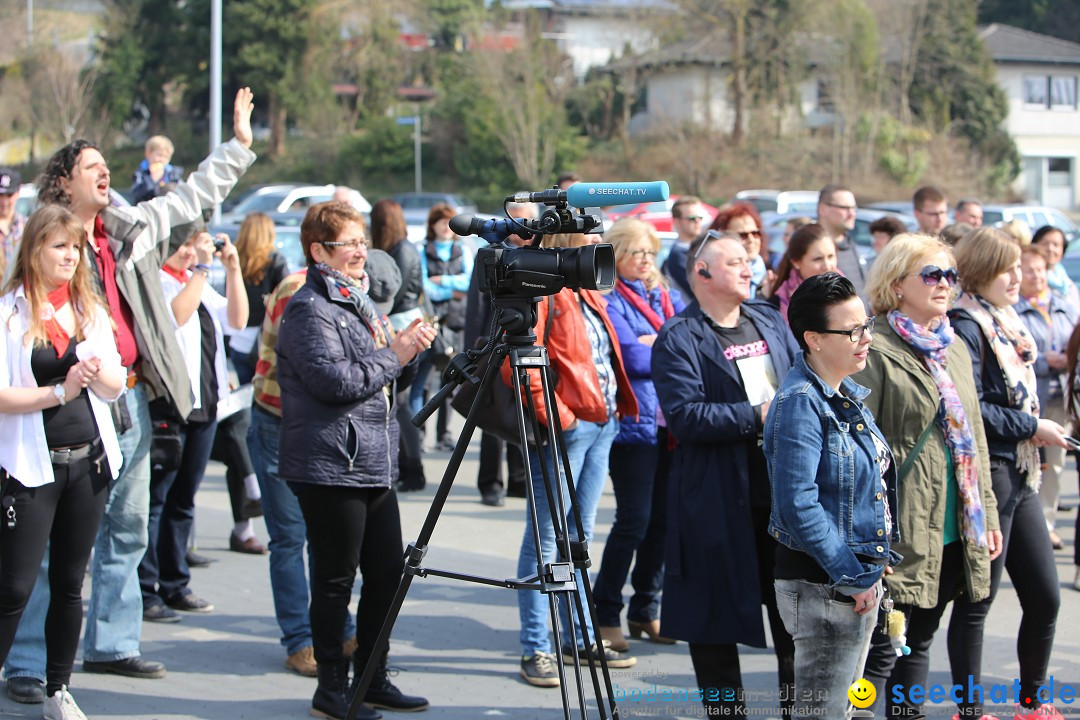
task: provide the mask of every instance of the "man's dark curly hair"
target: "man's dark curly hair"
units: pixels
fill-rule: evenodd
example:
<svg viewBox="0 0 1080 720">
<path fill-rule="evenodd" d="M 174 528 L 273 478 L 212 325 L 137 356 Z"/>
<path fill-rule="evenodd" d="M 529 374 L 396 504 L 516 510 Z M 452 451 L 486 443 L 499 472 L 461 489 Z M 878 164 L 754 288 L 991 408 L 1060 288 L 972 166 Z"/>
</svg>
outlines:
<svg viewBox="0 0 1080 720">
<path fill-rule="evenodd" d="M 70 178 L 73 170 L 83 149 L 99 149 L 97 145 L 91 141 L 83 139 L 79 139 L 63 147 L 54 153 L 36 182 L 39 204 L 49 204 L 70 205 L 70 197 L 60 186 L 59 179 L 64 178 Z"/>
</svg>

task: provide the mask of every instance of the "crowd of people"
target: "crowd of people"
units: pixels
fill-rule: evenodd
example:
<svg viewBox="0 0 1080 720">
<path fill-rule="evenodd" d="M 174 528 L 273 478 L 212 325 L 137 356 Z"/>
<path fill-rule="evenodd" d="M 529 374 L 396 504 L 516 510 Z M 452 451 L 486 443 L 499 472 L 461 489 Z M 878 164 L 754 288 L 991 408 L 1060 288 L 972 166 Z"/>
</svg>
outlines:
<svg viewBox="0 0 1080 720">
<path fill-rule="evenodd" d="M 566 288 L 540 301 L 534 333 L 547 345 L 554 383 L 549 396 L 535 377 L 526 391 L 541 423 L 559 423 L 571 483 L 557 507 L 567 509 L 571 490 L 581 519 L 565 518 L 571 543 L 592 542 L 604 483 L 610 477 L 617 507 L 595 578 L 596 620 L 560 603 L 559 648 L 549 635 L 547 597 L 519 589 L 521 679 L 537 688 L 561 685 L 558 659 L 633 667 L 630 637 L 663 644 L 685 642 L 709 713 L 744 712 L 738 644 L 765 647 L 768 621 L 784 715 L 845 716 L 848 685 L 863 676 L 877 686 L 877 711 L 887 716 L 922 717 L 916 697 L 898 701 L 885 687 L 926 685 L 933 635 L 951 602 L 948 651 L 954 683 L 980 682 L 985 620 L 1007 569 L 1024 611 L 1016 648 L 1021 691 L 1014 717 L 1062 717 L 1035 692 L 1047 677 L 1060 599 L 1053 551 L 1064 546 L 1054 526 L 1080 393 L 1080 294 L 1060 264 L 1067 238 L 1059 228 L 981 228 L 981 205 L 963 199 L 949 226 L 947 197 L 931 186 L 913 197 L 916 232 L 889 215 L 873 223 L 874 251 L 869 257 L 854 242 L 855 194 L 831 184 L 820 192 L 816 217 L 790 220 L 782 253 L 770 255 L 757 209 L 744 201 L 724 206 L 711 222 L 697 197 L 680 196 L 671 209 L 678 238 L 661 264 L 662 242 L 652 224 L 619 219 L 602 235 L 544 235 L 545 249 L 611 243 L 617 277 L 611 291 Z M 191 589 L 191 567 L 206 562 L 191 546 L 196 494 L 211 456 L 225 460 L 234 521 L 230 549 L 262 555 L 250 518 L 261 512 L 269 537 L 269 580 L 288 670 L 318 679 L 310 714 L 344 719 L 369 661 L 378 667 L 357 717 L 426 709 L 429 700 L 403 693 L 389 680 L 389 645 L 375 646 L 403 567 L 398 493 L 424 489 L 424 434 L 409 422 L 457 351 L 485 346 L 497 312 L 472 269 L 475 246 L 452 233 L 449 205 L 431 208 L 422 247 L 408 241 L 402 207 L 389 199 L 374 204 L 369 221 L 343 198 L 311 206 L 299 230 L 307 267 L 292 269 L 274 249 L 274 223 L 262 213 L 245 218 L 235 245 L 206 231 L 203 216 L 223 202 L 250 164 L 252 93 L 245 87 L 234 100 L 234 135 L 184 179 L 166 138 L 152 137 L 135 177 L 136 205 L 112 206 L 109 168 L 99 148 L 81 139 L 55 152 L 37 182 L 40 207 L 27 219 L 14 213 L 19 174 L 0 169 L 0 247 L 5 277 L 0 312 L 7 330 L 0 365 L 0 651 L 9 697 L 43 706 L 49 720 L 85 718 L 68 689 L 82 627 L 82 586 L 89 562 L 92 587 L 83 643 L 83 671 L 161 678 L 166 666 L 140 655 L 141 624 L 213 611 L 213 603 Z M 524 520 L 517 572 L 526 578 L 562 556 L 544 482 L 559 463 L 544 435 L 522 446 L 483 432 L 477 485 L 483 505 L 504 507 L 508 496 L 537 498 Z M 435 418 L 434 449 L 454 449 L 449 400 Z M 902 614 L 909 654 L 897 654 L 886 616 Z M 980 699 L 957 706 L 957 717 L 986 718 Z M 211 287 L 211 264 L 224 267 L 224 293 Z M 513 203 L 512 217 L 535 218 L 535 205 Z M 250 400 L 233 408 L 236 386 L 251 383 Z M 514 386 L 508 364 L 496 381 Z M 358 570 L 360 601 L 349 610 Z"/>
</svg>

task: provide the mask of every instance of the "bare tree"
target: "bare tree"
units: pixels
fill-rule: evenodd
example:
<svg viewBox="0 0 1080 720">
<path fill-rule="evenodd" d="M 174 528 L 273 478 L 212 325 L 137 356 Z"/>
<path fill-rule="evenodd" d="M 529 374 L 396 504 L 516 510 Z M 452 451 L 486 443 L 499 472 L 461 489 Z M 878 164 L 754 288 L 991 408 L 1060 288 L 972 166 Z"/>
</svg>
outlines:
<svg viewBox="0 0 1080 720">
<path fill-rule="evenodd" d="M 67 143 L 79 137 L 90 137 L 100 141 L 108 125 L 107 115 L 95 104 L 93 91 L 98 77 L 96 69 L 79 61 L 73 52 L 59 48 L 48 48 L 36 52 L 27 63 L 28 71 L 28 84 L 31 99 L 30 111 L 35 127 L 47 137 L 57 139 Z"/>
<path fill-rule="evenodd" d="M 500 50 L 473 50 L 465 60 L 475 80 L 477 106 L 488 105 L 493 112 L 483 114 L 491 124 L 491 130 L 504 146 L 519 181 L 526 186 L 541 186 L 549 181 L 555 170 L 556 150 L 560 135 L 566 127 L 565 99 L 574 82 L 571 62 L 549 41 L 540 39 L 534 31 L 526 30 L 520 45 L 510 53 Z"/>
</svg>

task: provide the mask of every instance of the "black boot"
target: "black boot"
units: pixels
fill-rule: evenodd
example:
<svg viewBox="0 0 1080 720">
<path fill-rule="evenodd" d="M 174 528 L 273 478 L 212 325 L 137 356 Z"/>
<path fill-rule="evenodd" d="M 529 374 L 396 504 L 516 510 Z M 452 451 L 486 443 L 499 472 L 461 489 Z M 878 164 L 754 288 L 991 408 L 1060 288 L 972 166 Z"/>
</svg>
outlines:
<svg viewBox="0 0 1080 720">
<path fill-rule="evenodd" d="M 426 480 L 423 466 L 418 462 L 412 465 L 403 465 L 399 466 L 399 479 L 396 487 L 399 492 L 406 492 L 419 491 L 424 489 L 426 485 Z"/>
<path fill-rule="evenodd" d="M 330 663 L 317 663 L 318 686 L 312 701 L 310 714 L 314 717 L 332 720 L 344 720 L 348 712 L 351 695 L 349 691 L 348 660 L 344 659 Z M 368 708 L 362 706 L 356 720 L 378 720 L 382 717 L 379 713 L 365 714 Z"/>
<path fill-rule="evenodd" d="M 427 709 L 429 705 L 428 699 L 422 697 L 405 695 L 394 685 L 389 680 L 387 669 L 387 658 L 388 652 L 384 652 L 363 701 L 372 707 L 401 712 L 417 712 Z M 362 673 L 364 659 L 357 653 L 353 655 L 354 663 L 354 680 L 358 680 Z"/>
</svg>

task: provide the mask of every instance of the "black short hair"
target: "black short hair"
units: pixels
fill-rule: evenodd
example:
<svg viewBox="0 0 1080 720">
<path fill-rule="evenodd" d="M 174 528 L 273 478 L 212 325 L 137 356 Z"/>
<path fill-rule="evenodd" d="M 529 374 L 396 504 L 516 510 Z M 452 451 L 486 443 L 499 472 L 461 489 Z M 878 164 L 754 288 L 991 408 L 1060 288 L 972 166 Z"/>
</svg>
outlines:
<svg viewBox="0 0 1080 720">
<path fill-rule="evenodd" d="M 1035 232 L 1032 239 L 1032 244 L 1037 244 L 1049 234 L 1056 232 L 1062 235 L 1062 237 L 1067 243 L 1067 239 L 1064 232 L 1059 228 L 1052 225 L 1044 225 Z"/>
<path fill-rule="evenodd" d="M 807 331 L 821 331 L 827 329 L 828 315 L 829 309 L 859 295 L 849 279 L 836 272 L 829 272 L 806 279 L 792 294 L 788 308 L 788 322 L 797 342 L 805 353 L 808 349 L 804 336 Z"/>
</svg>

